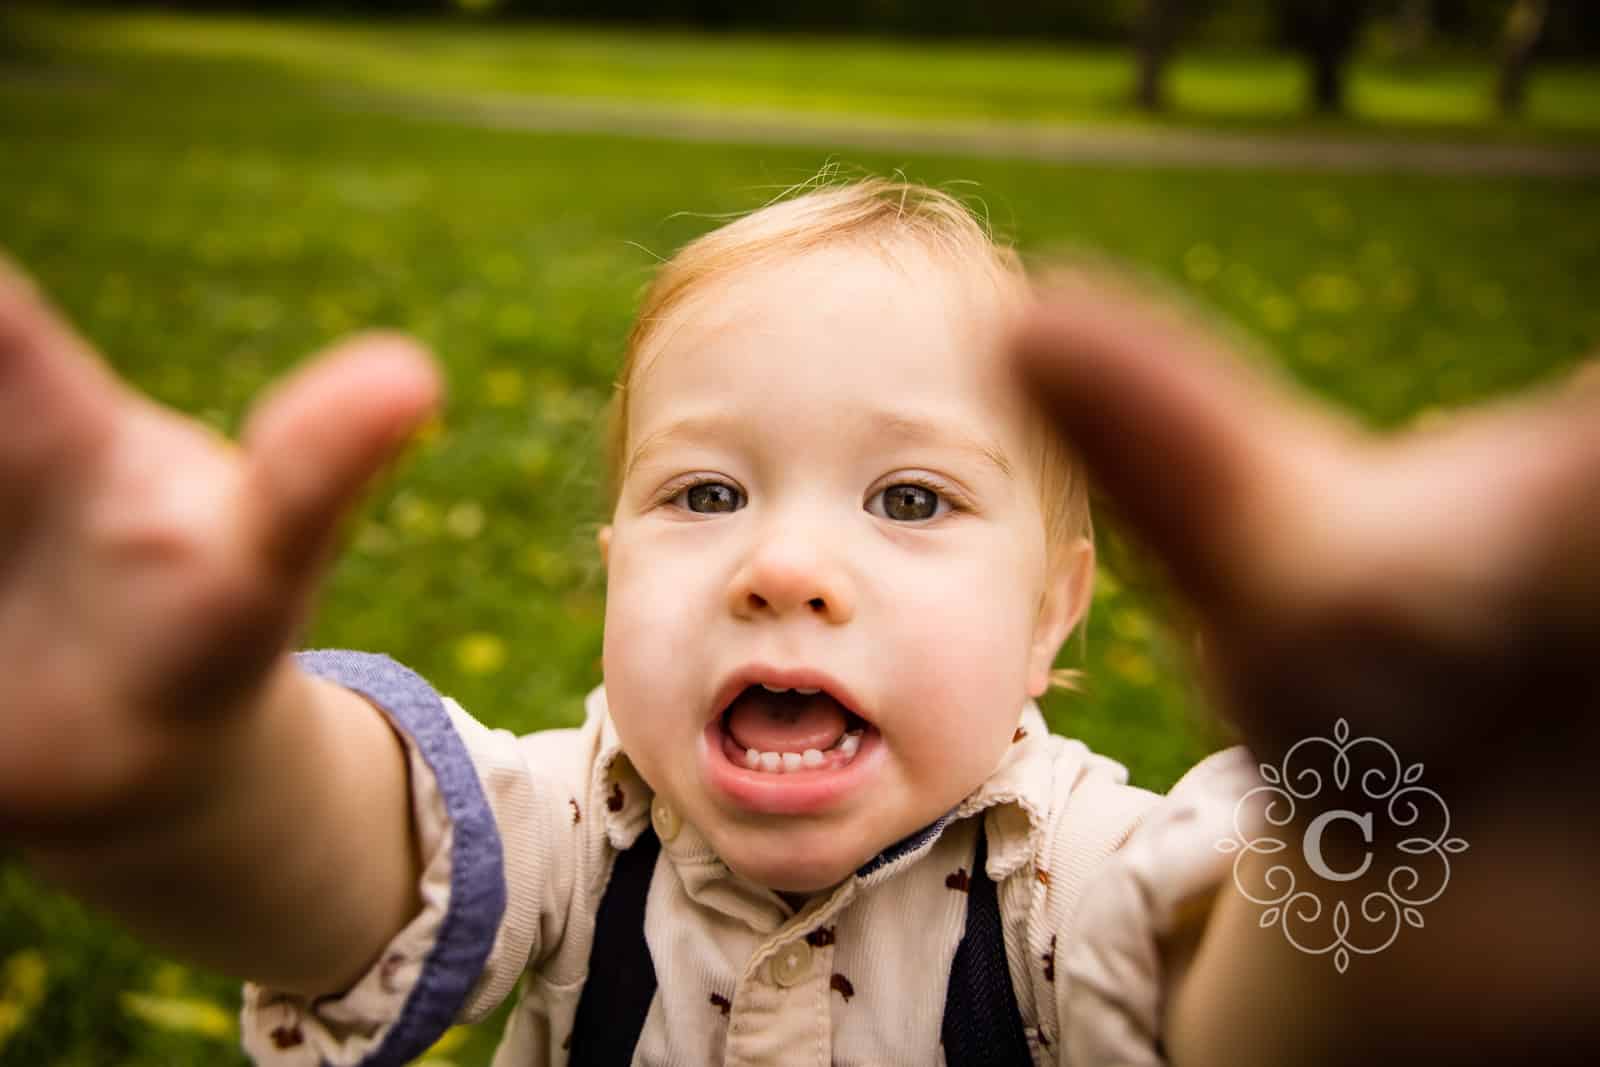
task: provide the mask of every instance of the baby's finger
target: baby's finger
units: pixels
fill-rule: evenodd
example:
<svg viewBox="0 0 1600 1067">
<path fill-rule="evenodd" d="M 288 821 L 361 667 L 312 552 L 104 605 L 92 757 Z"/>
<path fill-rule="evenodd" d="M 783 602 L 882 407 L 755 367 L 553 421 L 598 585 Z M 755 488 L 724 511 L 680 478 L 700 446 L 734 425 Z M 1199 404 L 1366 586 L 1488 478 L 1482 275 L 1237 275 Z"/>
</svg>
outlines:
<svg viewBox="0 0 1600 1067">
<path fill-rule="evenodd" d="M 324 557 L 339 519 L 366 484 L 436 407 L 441 389 L 438 371 L 418 344 L 400 335 L 372 334 L 350 340 L 293 374 L 255 407 L 243 434 L 249 472 L 244 483 L 245 528 L 271 566 L 288 576 L 303 577 Z"/>
<path fill-rule="evenodd" d="M 27 499 L 44 483 L 58 489 L 69 481 L 72 469 L 84 470 L 100 444 L 110 439 L 120 384 L 84 342 L 48 306 L 34 285 L 0 258 L 0 516 L 25 519 Z"/>
<path fill-rule="evenodd" d="M 1328 477 L 1336 461 L 1334 421 L 1232 356 L 1215 333 L 1182 314 L 1174 304 L 1138 292 L 1130 282 L 1080 271 L 1053 277 L 1011 338 L 1023 380 L 1036 392 L 1118 510 L 1172 570 L 1175 581 L 1200 603 L 1217 608 L 1258 594 L 1263 552 L 1280 557 L 1305 511 L 1292 503 L 1308 480 Z"/>
</svg>

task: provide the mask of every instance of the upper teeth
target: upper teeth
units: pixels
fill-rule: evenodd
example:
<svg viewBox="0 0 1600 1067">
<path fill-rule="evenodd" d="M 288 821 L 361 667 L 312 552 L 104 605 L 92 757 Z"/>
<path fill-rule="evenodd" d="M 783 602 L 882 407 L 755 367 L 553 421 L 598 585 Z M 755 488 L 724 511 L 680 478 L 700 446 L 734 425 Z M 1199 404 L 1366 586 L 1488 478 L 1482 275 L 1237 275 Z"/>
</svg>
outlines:
<svg viewBox="0 0 1600 1067">
<path fill-rule="evenodd" d="M 820 688 L 790 687 L 782 687 L 761 683 L 763 688 L 771 692 L 778 693 L 793 691 L 803 695 L 811 695 L 819 692 Z"/>
</svg>

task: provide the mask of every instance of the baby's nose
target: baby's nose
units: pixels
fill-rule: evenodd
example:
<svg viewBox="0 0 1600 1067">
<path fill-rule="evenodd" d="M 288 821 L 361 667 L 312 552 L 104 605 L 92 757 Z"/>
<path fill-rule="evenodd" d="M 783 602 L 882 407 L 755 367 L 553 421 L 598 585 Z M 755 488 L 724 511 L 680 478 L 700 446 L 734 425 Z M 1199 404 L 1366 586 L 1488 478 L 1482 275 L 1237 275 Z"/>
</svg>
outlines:
<svg viewBox="0 0 1600 1067">
<path fill-rule="evenodd" d="M 762 615 L 787 615 L 803 612 L 814 613 L 830 621 L 845 623 L 854 613 L 854 595 L 848 575 L 840 565 L 824 558 L 815 548 L 791 538 L 782 545 L 767 545 L 754 555 L 737 576 L 730 591 L 732 611 L 742 617 L 758 617 Z"/>
</svg>

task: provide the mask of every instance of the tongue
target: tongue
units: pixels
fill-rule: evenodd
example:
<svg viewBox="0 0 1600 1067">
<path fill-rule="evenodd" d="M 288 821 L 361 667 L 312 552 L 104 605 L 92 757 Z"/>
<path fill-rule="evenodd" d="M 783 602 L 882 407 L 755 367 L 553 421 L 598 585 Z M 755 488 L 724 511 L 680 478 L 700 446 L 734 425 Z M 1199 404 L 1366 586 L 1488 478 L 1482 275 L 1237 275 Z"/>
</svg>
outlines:
<svg viewBox="0 0 1600 1067">
<path fill-rule="evenodd" d="M 740 747 L 765 752 L 802 752 L 807 749 L 826 750 L 838 742 L 846 728 L 846 711 L 838 702 L 824 693 L 801 695 L 793 692 L 776 694 L 758 687 L 743 693 L 730 707 L 727 719 L 728 732 Z"/>
</svg>

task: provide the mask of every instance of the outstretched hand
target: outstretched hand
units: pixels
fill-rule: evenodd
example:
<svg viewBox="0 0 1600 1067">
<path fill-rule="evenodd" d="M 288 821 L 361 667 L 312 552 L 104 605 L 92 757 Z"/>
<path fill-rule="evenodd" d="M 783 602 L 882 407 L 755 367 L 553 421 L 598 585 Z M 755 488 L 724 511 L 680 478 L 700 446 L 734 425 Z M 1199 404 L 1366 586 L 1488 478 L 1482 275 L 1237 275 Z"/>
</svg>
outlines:
<svg viewBox="0 0 1600 1067">
<path fill-rule="evenodd" d="M 1164 566 L 1198 624 L 1214 707 L 1239 729 L 1259 760 L 1275 764 L 1298 739 L 1331 736 L 1342 717 L 1353 735 L 1383 738 L 1449 802 L 1452 829 L 1471 845 L 1424 921 L 1348 976 L 1260 926 L 1260 909 L 1224 886 L 1167 1016 L 1175 1064 L 1401 1062 L 1591 1062 L 1600 1045 L 1592 998 L 1600 986 L 1600 942 L 1590 917 L 1600 874 L 1592 849 L 1600 787 L 1592 769 L 1600 724 L 1600 382 L 1592 369 L 1558 386 L 1461 414 L 1436 427 L 1383 437 L 1370 434 L 1249 365 L 1193 314 L 1103 273 L 1058 275 L 1011 339 L 1015 363 L 1134 535 Z"/>
<path fill-rule="evenodd" d="M 194 787 L 207 750 L 282 672 L 293 637 L 334 546 L 337 522 L 367 482 L 435 405 L 440 386 L 435 368 L 413 344 L 395 336 L 367 335 L 347 342 L 290 377 L 255 407 L 238 448 L 188 418 L 159 407 L 122 383 L 50 309 L 31 285 L 0 263 L 0 835 L 39 845 L 99 825 L 111 814 L 152 808 L 127 802 L 161 795 L 171 801 Z"/>
</svg>

